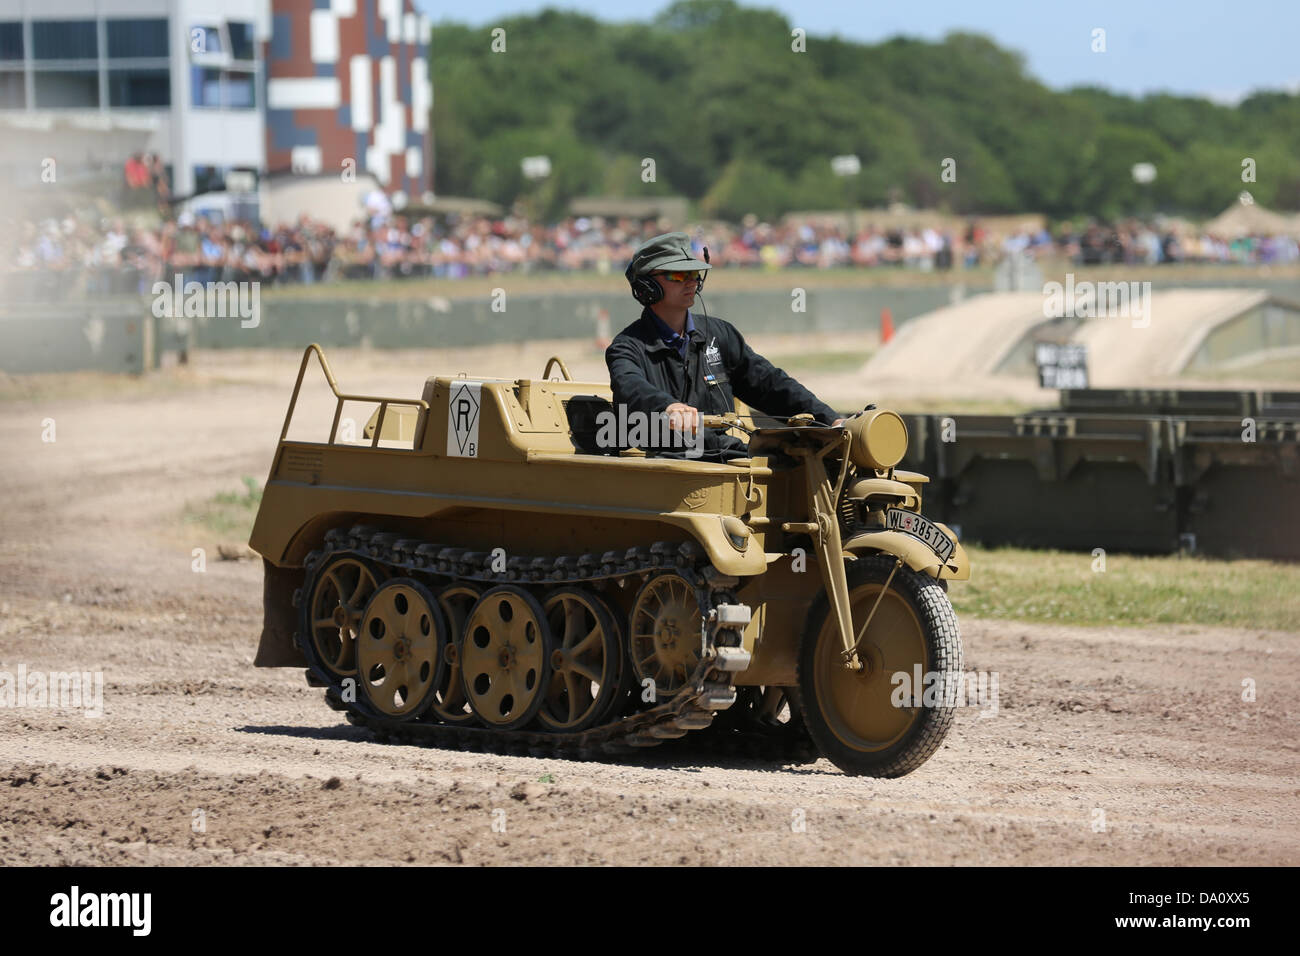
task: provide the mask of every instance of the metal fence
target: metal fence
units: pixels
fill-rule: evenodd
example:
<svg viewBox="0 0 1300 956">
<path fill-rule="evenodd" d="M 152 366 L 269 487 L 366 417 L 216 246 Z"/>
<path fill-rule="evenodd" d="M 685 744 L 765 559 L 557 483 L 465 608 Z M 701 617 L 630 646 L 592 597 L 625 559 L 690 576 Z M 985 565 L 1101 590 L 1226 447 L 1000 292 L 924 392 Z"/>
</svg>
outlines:
<svg viewBox="0 0 1300 956">
<path fill-rule="evenodd" d="M 1219 556 L 1300 560 L 1300 392 L 1133 390 L 1067 390 L 1061 408 L 1008 416 L 906 415 L 912 444 L 903 465 L 933 476 L 925 500 L 925 512 L 960 529 L 962 537 L 988 545 L 1162 553 L 1184 550 Z"/>
<path fill-rule="evenodd" d="M 134 296 L 71 306 L 57 305 L 12 307 L 0 310 L 0 371 L 11 373 L 94 371 L 137 374 L 153 366 L 155 357 L 155 325 L 153 317 Z"/>
</svg>

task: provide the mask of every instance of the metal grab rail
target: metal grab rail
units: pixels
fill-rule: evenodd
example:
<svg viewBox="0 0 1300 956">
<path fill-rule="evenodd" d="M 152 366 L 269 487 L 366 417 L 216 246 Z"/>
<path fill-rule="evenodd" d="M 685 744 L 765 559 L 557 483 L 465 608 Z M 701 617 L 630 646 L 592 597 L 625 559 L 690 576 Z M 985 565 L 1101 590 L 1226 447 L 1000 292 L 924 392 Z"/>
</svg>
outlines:
<svg viewBox="0 0 1300 956">
<path fill-rule="evenodd" d="M 558 365 L 564 381 L 573 381 L 572 377 L 564 361 L 558 356 L 551 356 L 544 369 L 543 375 L 543 379 L 548 379 L 550 375 L 553 365 Z"/>
<path fill-rule="evenodd" d="M 424 399 L 410 400 L 378 396 L 351 395 L 340 392 L 336 380 L 322 349 L 317 343 L 312 343 L 305 349 L 279 440 L 283 442 L 286 438 L 299 395 L 301 386 L 310 356 L 315 353 L 333 394 L 338 399 L 327 444 L 334 445 L 344 402 L 353 401 L 379 404 L 379 414 L 370 447 L 377 448 L 388 406 L 411 407 L 426 411 L 430 407 Z"/>
</svg>

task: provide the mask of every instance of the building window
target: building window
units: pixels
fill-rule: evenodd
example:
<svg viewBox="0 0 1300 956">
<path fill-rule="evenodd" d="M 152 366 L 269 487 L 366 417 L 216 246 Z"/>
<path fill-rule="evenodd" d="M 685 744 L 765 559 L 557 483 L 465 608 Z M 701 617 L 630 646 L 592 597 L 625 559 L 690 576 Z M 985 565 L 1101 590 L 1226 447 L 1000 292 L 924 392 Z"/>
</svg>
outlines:
<svg viewBox="0 0 1300 956">
<path fill-rule="evenodd" d="M 151 57 L 164 58 L 169 56 L 168 20 L 164 19 L 108 19 L 106 23 L 108 52 L 108 58 L 144 58 Z"/>
<path fill-rule="evenodd" d="M 230 21 L 227 25 L 232 56 L 236 60 L 251 61 L 255 59 L 253 25 L 252 23 Z"/>
<path fill-rule="evenodd" d="M 35 108 L 99 108 L 99 77 L 97 71 L 91 70 L 65 71 L 61 70 L 39 70 L 34 73 Z"/>
<path fill-rule="evenodd" d="M 208 67 L 191 66 L 191 81 L 192 105 L 197 108 L 254 109 L 256 105 L 256 73 L 243 71 L 224 71 Z"/>
<path fill-rule="evenodd" d="M 0 61 L 23 59 L 23 26 L 21 22 L 1 22 L 0 27 Z"/>
<path fill-rule="evenodd" d="M 194 194 L 224 190 L 225 186 L 224 180 L 225 170 L 220 167 L 203 165 L 194 167 Z"/>
<path fill-rule="evenodd" d="M 227 171 L 225 178 L 225 184 L 228 191 L 240 193 L 255 193 L 257 189 L 258 174 L 256 169 L 244 167 L 233 167 Z"/>
<path fill-rule="evenodd" d="M 113 107 L 165 107 L 170 105 L 170 72 L 166 69 L 112 69 L 108 73 L 109 105 Z"/>
<path fill-rule="evenodd" d="M 1 71 L 0 76 L 0 109 L 12 108 L 21 109 L 26 106 L 25 85 L 23 73 L 15 71 Z"/>
<path fill-rule="evenodd" d="M 254 74 L 250 72 L 226 72 L 223 77 L 225 85 L 225 95 L 223 99 L 223 105 L 232 109 L 252 109 L 256 107 L 255 94 Z"/>
<path fill-rule="evenodd" d="M 191 82 L 192 106 L 202 108 L 219 108 L 221 104 L 221 70 L 191 66 Z"/>
<path fill-rule="evenodd" d="M 32 22 L 33 40 L 33 60 L 59 60 L 98 59 L 97 26 L 95 20 L 61 20 L 57 21 L 36 21 Z"/>
</svg>

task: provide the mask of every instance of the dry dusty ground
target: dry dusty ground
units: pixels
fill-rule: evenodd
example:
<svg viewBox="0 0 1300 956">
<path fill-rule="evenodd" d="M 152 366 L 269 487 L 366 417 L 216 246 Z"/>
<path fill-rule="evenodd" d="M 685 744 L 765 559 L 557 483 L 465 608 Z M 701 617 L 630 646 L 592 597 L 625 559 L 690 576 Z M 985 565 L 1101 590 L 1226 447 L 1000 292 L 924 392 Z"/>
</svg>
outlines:
<svg viewBox="0 0 1300 956">
<path fill-rule="evenodd" d="M 267 471 L 297 356 L 202 356 L 193 388 L 5 403 L 0 413 L 0 672 L 103 670 L 104 717 L 48 708 L 0 709 L 0 864 L 563 863 L 1300 864 L 1300 650 L 1296 632 L 1190 627 L 1085 629 L 966 619 L 967 666 L 1000 673 L 997 716 L 962 711 L 945 747 L 919 771 L 895 781 L 846 778 L 828 763 L 785 767 L 720 757 L 687 762 L 669 752 L 613 764 L 478 755 L 380 744 L 340 720 L 294 670 L 256 670 L 251 664 L 260 624 L 260 565 L 251 561 L 220 561 L 210 548 L 206 572 L 191 571 L 191 548 L 213 543 L 177 519 L 184 507 Z M 537 374 L 547 349 L 537 346 L 477 356 L 339 356 L 335 370 L 348 390 L 415 394 L 429 370 Z M 1258 702 L 1240 700 L 1244 677 L 1257 680 Z M 592 352 L 573 363 L 593 375 L 602 364 Z M 45 418 L 55 419 L 56 442 L 40 440 Z M 505 833 L 493 831 L 494 810 L 505 810 Z"/>
</svg>

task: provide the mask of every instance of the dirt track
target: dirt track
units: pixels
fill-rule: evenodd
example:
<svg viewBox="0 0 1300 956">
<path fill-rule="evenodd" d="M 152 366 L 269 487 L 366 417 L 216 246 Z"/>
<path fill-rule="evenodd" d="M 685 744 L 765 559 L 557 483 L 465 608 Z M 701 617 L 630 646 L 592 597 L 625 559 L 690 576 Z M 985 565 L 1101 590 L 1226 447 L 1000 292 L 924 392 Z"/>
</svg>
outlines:
<svg viewBox="0 0 1300 956">
<path fill-rule="evenodd" d="M 1085 629 L 966 619 L 967 666 L 1000 674 L 999 712 L 991 718 L 963 710 L 945 747 L 919 771 L 897 781 L 846 778 L 827 762 L 784 768 L 731 757 L 684 762 L 668 751 L 621 763 L 582 763 L 479 755 L 376 744 L 325 707 L 297 670 L 254 670 L 251 663 L 260 624 L 260 565 L 250 561 L 221 561 L 211 548 L 204 574 L 191 571 L 191 548 L 211 544 L 178 520 L 183 507 L 267 471 L 297 357 L 205 359 L 202 373 L 228 382 L 134 398 L 13 402 L 0 408 L 0 672 L 103 670 L 105 716 L 46 708 L 0 709 L 0 864 L 37 863 L 761 863 L 1300 864 L 1300 647 L 1297 633 L 1205 628 Z M 416 393 L 429 357 L 407 355 L 392 375 L 373 357 L 339 357 L 335 370 L 349 391 Z M 536 374 L 536 355 L 502 351 L 522 363 L 498 373 Z M 1241 680 L 1257 680 L 1258 702 L 1241 702 Z M 42 443 L 42 419 L 55 418 L 57 441 Z M 580 376 L 600 369 L 590 354 L 577 363 Z M 461 355 L 437 368 L 461 371 Z M 468 371 L 491 370 L 480 358 Z"/>
</svg>

